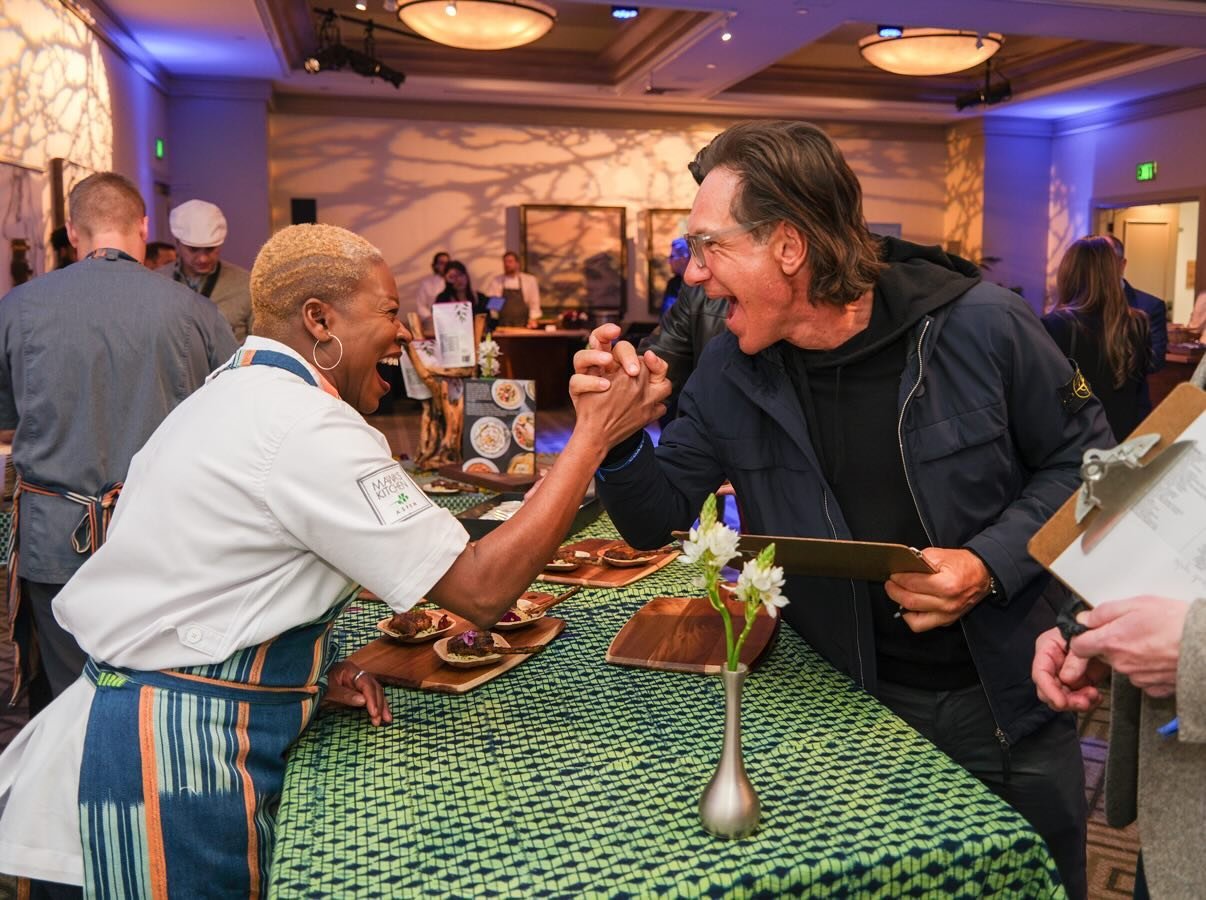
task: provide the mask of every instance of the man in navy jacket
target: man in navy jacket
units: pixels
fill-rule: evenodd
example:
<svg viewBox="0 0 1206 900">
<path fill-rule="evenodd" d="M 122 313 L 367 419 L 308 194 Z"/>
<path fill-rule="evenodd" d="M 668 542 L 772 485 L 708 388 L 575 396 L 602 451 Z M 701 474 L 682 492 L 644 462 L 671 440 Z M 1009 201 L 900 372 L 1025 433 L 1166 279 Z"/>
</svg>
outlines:
<svg viewBox="0 0 1206 900">
<path fill-rule="evenodd" d="M 764 534 L 898 542 L 922 548 L 936 574 L 898 574 L 885 584 L 798 576 L 788 579 L 785 619 L 815 648 L 1020 811 L 1048 843 L 1071 897 L 1085 896 L 1083 765 L 1073 717 L 1056 714 L 1038 701 L 1030 673 L 1034 639 L 1054 624 L 1053 605 L 1061 600 L 1025 543 L 1077 486 L 1084 449 L 1113 443 L 1103 412 L 1023 300 L 1002 288 L 983 282 L 975 266 L 936 249 L 872 236 L 865 227 L 859 182 L 827 135 L 805 122 L 758 122 L 733 126 L 700 152 L 694 164 L 703 180 L 689 219 L 692 260 L 684 279 L 729 302 L 728 332 L 712 340 L 680 395 L 680 417 L 666 427 L 656 450 L 642 430 L 614 449 L 598 472 L 598 490 L 620 532 L 637 547 L 658 546 L 694 520 L 705 496 L 728 478 L 741 502 L 747 531 Z M 618 371 L 664 373 L 666 363 L 616 340 L 616 326 L 601 326 L 575 360 L 574 393 L 601 389 Z"/>
</svg>

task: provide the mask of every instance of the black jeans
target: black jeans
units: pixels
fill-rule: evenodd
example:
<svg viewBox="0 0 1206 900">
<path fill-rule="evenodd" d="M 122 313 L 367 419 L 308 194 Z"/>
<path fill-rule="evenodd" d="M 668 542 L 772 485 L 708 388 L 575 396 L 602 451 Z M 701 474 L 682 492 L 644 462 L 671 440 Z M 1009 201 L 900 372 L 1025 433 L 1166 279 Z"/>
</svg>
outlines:
<svg viewBox="0 0 1206 900">
<path fill-rule="evenodd" d="M 1046 842 L 1071 900 L 1082 900 L 1087 894 L 1086 857 L 1087 811 L 1083 762 L 1074 716 L 1061 716 L 1011 746 L 1003 747 L 996 736 L 997 726 L 981 684 L 956 691 L 935 691 L 881 683 L 877 698 L 1022 815 Z"/>
<path fill-rule="evenodd" d="M 52 602 L 65 585 L 41 583 L 22 579 L 23 602 L 29 604 L 37 631 L 42 671 L 49 683 L 51 701 L 62 693 L 81 675 L 87 656 L 76 642 L 73 636 L 59 625 L 52 612 Z M 38 698 L 31 685 L 30 710 L 31 718 L 49 703 L 45 697 Z"/>
</svg>

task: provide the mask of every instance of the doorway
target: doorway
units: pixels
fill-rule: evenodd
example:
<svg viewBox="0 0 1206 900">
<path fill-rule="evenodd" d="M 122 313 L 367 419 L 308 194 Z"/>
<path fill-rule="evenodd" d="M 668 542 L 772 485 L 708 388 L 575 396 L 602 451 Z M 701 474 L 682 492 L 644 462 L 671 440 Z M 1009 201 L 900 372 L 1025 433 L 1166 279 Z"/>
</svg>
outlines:
<svg viewBox="0 0 1206 900">
<path fill-rule="evenodd" d="M 1098 207 L 1095 216 L 1095 232 L 1111 232 L 1123 241 L 1127 260 L 1125 276 L 1128 281 L 1138 289 L 1163 299 L 1169 308 L 1169 322 L 1183 323 L 1188 321 L 1193 307 L 1195 271 L 1198 241 L 1199 201 L 1188 201 L 1117 207 Z"/>
</svg>

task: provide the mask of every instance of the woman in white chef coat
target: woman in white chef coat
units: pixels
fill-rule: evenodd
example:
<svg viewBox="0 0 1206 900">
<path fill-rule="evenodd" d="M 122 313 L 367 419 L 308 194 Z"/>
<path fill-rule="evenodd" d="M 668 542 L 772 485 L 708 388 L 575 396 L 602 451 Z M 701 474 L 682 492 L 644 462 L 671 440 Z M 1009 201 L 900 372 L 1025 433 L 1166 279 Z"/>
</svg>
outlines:
<svg viewBox="0 0 1206 900">
<path fill-rule="evenodd" d="M 493 624 L 551 556 L 569 527 L 594 470 L 613 441 L 656 416 L 669 389 L 655 360 L 639 380 L 621 376 L 607 391 L 578 397 L 576 429 L 546 480 L 512 519 L 475 544 L 451 514 L 433 505 L 393 459 L 384 438 L 362 418 L 390 388 L 377 374 L 377 362 L 397 357 L 409 335 L 399 321 L 395 281 L 377 249 L 351 232 L 321 224 L 282 229 L 264 246 L 252 270 L 251 289 L 257 335 L 165 420 L 134 459 L 105 544 L 81 569 L 55 601 L 55 615 L 91 657 L 83 676 L 24 730 L 0 760 L 0 871 L 60 885 L 83 885 L 88 896 L 262 895 L 287 747 L 307 725 L 321 696 L 365 708 L 374 726 L 392 719 L 377 681 L 346 661 L 331 665 L 328 626 L 362 584 L 403 612 L 424 596 L 486 628 Z"/>
</svg>

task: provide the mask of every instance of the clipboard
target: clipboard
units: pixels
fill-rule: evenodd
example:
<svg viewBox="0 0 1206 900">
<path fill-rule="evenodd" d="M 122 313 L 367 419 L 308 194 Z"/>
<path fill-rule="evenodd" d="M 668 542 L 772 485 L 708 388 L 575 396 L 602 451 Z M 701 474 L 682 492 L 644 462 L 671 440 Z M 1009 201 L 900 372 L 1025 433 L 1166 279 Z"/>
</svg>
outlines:
<svg viewBox="0 0 1206 900">
<path fill-rule="evenodd" d="M 752 559 L 771 542 L 775 544 L 775 565 L 781 566 L 786 574 L 791 574 L 885 582 L 895 573 L 908 572 L 931 574 L 936 571 L 921 555 L 920 551 L 902 544 L 842 540 L 741 534 L 738 549 L 743 559 Z M 680 540 L 689 538 L 687 532 L 673 532 L 674 536 Z"/>
<path fill-rule="evenodd" d="M 1127 437 L 1128 441 L 1145 434 L 1159 434 L 1159 440 L 1142 459 L 1145 464 L 1154 459 L 1166 448 L 1175 442 L 1182 432 L 1194 422 L 1206 409 L 1206 393 L 1188 382 L 1177 386 L 1137 428 Z M 1101 509 L 1092 510 L 1078 525 L 1075 518 L 1079 488 L 1036 533 L 1026 545 L 1031 556 L 1049 570 L 1064 551 L 1077 541 L 1102 513 Z"/>
</svg>

